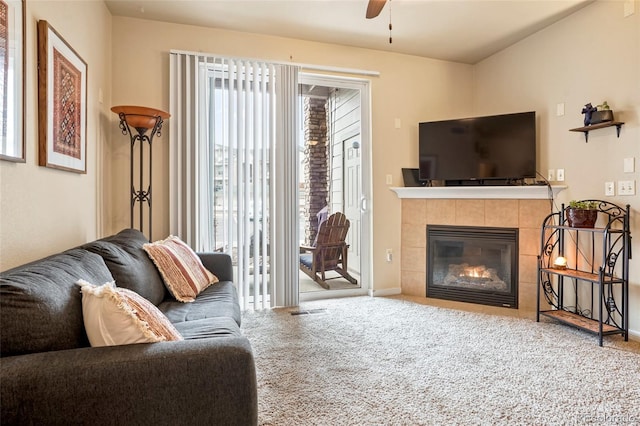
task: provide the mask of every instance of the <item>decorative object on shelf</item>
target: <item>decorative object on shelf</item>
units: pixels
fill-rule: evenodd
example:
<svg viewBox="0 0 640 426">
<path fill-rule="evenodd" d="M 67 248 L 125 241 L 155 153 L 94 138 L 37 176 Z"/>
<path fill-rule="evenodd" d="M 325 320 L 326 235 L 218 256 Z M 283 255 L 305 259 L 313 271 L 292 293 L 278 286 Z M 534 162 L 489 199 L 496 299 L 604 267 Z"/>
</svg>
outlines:
<svg viewBox="0 0 640 426">
<path fill-rule="evenodd" d="M 553 266 L 554 269 L 563 270 L 567 269 L 567 260 L 566 258 L 562 256 L 558 256 L 554 261 Z"/>
<path fill-rule="evenodd" d="M 598 124 L 604 122 L 609 122 L 613 121 L 613 112 L 610 108 L 606 100 L 603 103 L 597 106 L 597 110 L 592 112 L 590 121 L 590 125 Z"/>
<path fill-rule="evenodd" d="M 16 162 L 25 162 L 25 126 L 24 122 L 25 112 L 25 30 L 25 0 L 14 0 L 12 1 L 0 1 L 0 53 L 0 107 L 0 160 L 4 160 Z"/>
<path fill-rule="evenodd" d="M 587 103 L 582 110 L 582 113 L 585 114 L 584 121 L 584 125 L 587 126 L 591 124 L 592 114 L 598 109 L 595 107 L 593 107 L 591 103 Z"/>
<path fill-rule="evenodd" d="M 596 107 L 593 107 L 591 103 L 586 104 L 582 110 L 582 113 L 585 114 L 584 121 L 584 127 L 570 129 L 570 131 L 583 132 L 585 136 L 585 142 L 588 142 L 588 137 L 589 131 L 608 127 L 615 126 L 617 131 L 617 137 L 620 137 L 620 130 L 624 122 L 619 122 L 613 121 L 614 119 L 613 112 L 607 102 L 605 101 Z"/>
<path fill-rule="evenodd" d="M 603 336 L 619 334 L 627 341 L 629 328 L 628 320 L 629 306 L 629 259 L 631 258 L 630 205 L 623 207 L 602 200 L 587 200 L 577 203 L 595 204 L 596 211 L 601 217 L 603 226 L 596 228 L 580 228 L 567 226 L 566 210 L 564 203 L 560 210 L 547 216 L 543 222 L 541 232 L 541 249 L 538 259 L 538 273 L 537 322 L 543 316 L 575 327 L 598 336 L 599 345 L 603 347 Z M 566 255 L 575 260 L 575 265 L 558 268 L 556 263 Z M 586 250 L 590 246 L 594 249 Z M 600 250 L 594 248 L 599 246 Z"/>
<path fill-rule="evenodd" d="M 38 33 L 38 99 L 39 165 L 80 173 L 86 173 L 87 113 L 87 64 L 59 34 L 45 20 L 40 20 L 37 25 Z"/>
<path fill-rule="evenodd" d="M 151 241 L 152 227 L 151 183 L 152 177 L 152 144 L 154 136 L 161 136 L 161 130 L 164 120 L 170 117 L 169 113 L 156 109 L 139 106 L 115 106 L 110 109 L 119 116 L 120 122 L 119 126 L 123 134 L 130 136 L 130 191 L 131 195 L 130 216 L 131 227 L 134 228 L 134 216 L 135 204 L 139 203 L 139 212 L 138 216 L 139 230 L 144 233 L 144 204 L 146 203 L 148 211 L 149 240 Z M 137 190 L 134 181 L 134 148 L 138 141 L 139 148 L 138 161 L 139 159 Z M 145 141 L 148 145 L 148 159 L 146 168 L 148 172 L 147 189 L 143 190 L 145 163 L 144 149 Z M 151 128 L 150 134 L 146 133 Z"/>
<path fill-rule="evenodd" d="M 586 200 L 582 201 L 572 200 L 566 210 L 568 226 L 576 228 L 594 228 L 598 215 L 598 201 Z"/>
</svg>

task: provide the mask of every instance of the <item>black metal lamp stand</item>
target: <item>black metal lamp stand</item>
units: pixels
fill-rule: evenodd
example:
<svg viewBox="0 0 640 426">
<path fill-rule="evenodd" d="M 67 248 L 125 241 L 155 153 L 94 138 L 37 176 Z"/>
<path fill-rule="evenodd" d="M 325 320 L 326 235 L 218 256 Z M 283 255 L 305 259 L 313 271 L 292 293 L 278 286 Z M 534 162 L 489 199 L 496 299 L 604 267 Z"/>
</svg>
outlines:
<svg viewBox="0 0 640 426">
<path fill-rule="evenodd" d="M 144 233 L 144 206 L 146 202 L 148 212 L 149 240 L 152 241 L 152 214 L 151 191 L 152 167 L 152 144 L 154 136 L 161 136 L 161 131 L 164 120 L 170 117 L 168 113 L 152 108 L 132 106 L 117 106 L 110 109 L 120 117 L 119 127 L 124 135 L 130 135 L 130 194 L 131 198 L 130 211 L 130 219 L 131 227 L 134 228 L 134 212 L 136 203 L 139 203 L 139 230 Z M 145 163 L 144 148 L 145 142 L 149 145 L 148 168 L 148 175 L 147 190 L 143 189 L 143 183 Z M 134 150 L 137 142 L 139 149 L 138 190 L 134 182 Z M 151 128 L 151 133 L 147 133 Z"/>
</svg>

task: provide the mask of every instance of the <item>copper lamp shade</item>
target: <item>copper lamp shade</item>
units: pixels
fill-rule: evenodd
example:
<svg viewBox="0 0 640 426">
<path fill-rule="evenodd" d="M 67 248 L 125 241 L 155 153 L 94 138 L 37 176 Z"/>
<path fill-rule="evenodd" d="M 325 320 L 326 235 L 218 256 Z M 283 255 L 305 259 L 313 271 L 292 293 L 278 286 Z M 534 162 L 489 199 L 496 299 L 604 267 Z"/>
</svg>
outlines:
<svg viewBox="0 0 640 426">
<path fill-rule="evenodd" d="M 170 114 L 164 111 L 152 108 L 139 106 L 128 106 L 124 105 L 122 106 L 115 106 L 111 108 L 111 111 L 119 115 L 122 120 L 122 114 L 128 125 L 137 129 L 143 128 L 146 129 L 150 129 L 154 127 L 159 116 L 162 120 L 170 118 Z"/>
</svg>

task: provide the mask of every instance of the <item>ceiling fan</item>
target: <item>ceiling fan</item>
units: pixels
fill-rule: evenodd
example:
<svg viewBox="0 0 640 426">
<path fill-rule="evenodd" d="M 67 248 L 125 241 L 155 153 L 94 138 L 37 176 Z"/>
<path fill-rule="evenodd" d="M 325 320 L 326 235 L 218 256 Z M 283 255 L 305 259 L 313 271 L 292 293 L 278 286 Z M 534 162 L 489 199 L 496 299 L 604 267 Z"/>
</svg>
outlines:
<svg viewBox="0 0 640 426">
<path fill-rule="evenodd" d="M 386 0 L 369 0 L 366 13 L 366 19 L 370 19 L 374 18 L 378 16 L 382 10 L 386 2 Z"/>
<path fill-rule="evenodd" d="M 385 5 L 387 0 L 369 0 L 369 1 L 366 13 L 366 18 L 369 19 L 376 18 L 381 12 Z M 391 9 L 389 9 L 389 43 L 392 44 L 392 38 L 391 33 L 392 29 L 391 16 Z M 391 6 L 388 7 L 391 8 Z"/>
</svg>

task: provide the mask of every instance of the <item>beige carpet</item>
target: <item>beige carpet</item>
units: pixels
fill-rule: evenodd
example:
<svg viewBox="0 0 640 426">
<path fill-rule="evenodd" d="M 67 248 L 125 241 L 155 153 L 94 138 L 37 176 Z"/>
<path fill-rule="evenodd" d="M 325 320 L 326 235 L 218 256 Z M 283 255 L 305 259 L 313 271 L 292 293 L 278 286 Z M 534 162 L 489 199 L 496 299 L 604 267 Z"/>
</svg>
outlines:
<svg viewBox="0 0 640 426">
<path fill-rule="evenodd" d="M 355 297 L 303 303 L 299 309 L 307 314 L 291 315 L 291 309 L 244 313 L 242 328 L 251 341 L 255 352 L 258 379 L 259 421 L 261 425 L 491 425 L 499 424 L 544 425 L 576 424 L 615 425 L 636 425 L 640 423 L 640 343 L 625 342 L 619 337 L 607 337 L 603 348 L 599 347 L 594 336 L 545 320 L 539 323 L 529 320 L 453 310 L 419 304 L 396 298 Z"/>
</svg>

